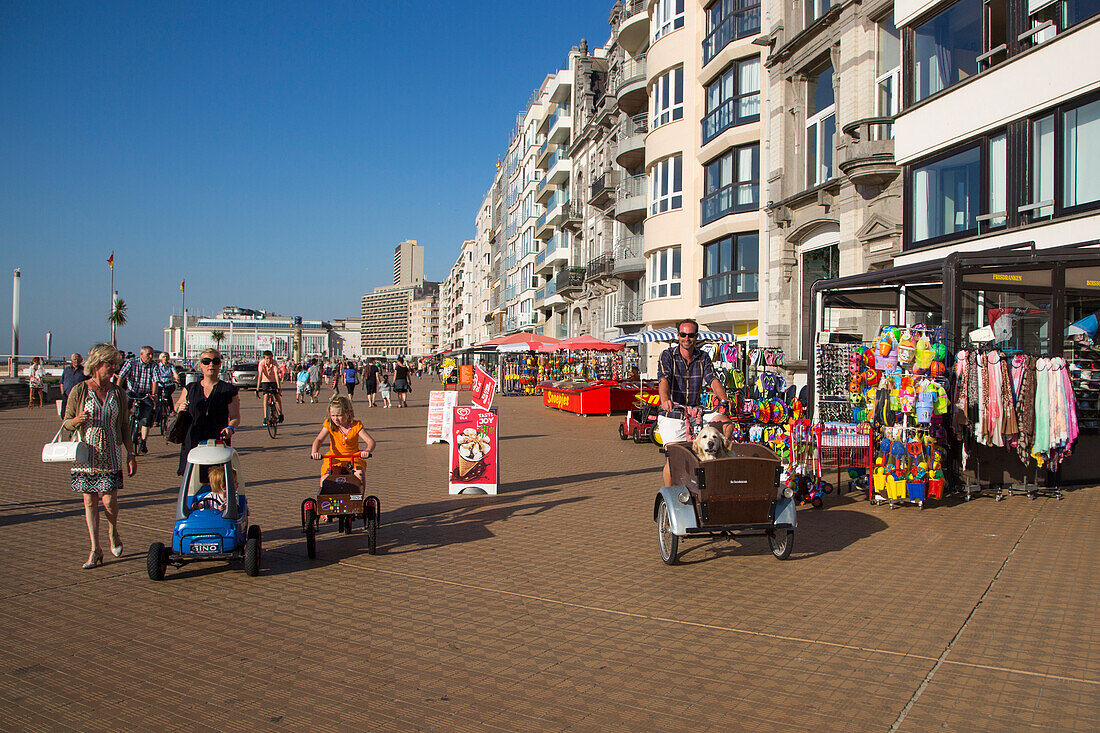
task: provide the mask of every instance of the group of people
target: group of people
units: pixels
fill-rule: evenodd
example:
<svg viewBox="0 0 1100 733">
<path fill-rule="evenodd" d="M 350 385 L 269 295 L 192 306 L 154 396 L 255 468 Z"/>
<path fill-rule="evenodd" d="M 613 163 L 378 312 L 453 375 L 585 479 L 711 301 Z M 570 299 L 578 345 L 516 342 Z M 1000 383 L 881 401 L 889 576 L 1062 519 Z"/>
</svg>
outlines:
<svg viewBox="0 0 1100 733">
<path fill-rule="evenodd" d="M 362 384 L 361 394 L 365 394 L 369 408 L 379 406 L 379 399 L 382 407 L 407 407 L 407 395 L 411 392 L 410 369 L 402 356 L 394 364 L 384 365 L 377 361 L 368 361 L 359 366 L 353 361 L 338 362 L 321 365 L 314 359 L 300 365 L 295 377 L 296 385 L 296 402 L 304 403 L 308 397 L 311 403 L 316 403 L 323 379 L 332 391 L 332 397 L 339 396 L 342 384 L 349 400 L 353 399 L 357 386 Z M 396 395 L 396 404 L 391 401 L 391 393 Z"/>
</svg>

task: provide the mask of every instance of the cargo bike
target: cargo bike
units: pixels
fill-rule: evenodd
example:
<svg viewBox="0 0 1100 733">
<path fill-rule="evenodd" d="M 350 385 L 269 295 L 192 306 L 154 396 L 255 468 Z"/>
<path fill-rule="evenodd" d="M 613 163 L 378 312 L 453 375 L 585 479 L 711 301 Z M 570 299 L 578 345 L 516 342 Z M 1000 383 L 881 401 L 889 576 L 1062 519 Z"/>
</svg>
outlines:
<svg viewBox="0 0 1100 733">
<path fill-rule="evenodd" d="M 728 537 L 766 536 L 772 553 L 779 560 L 787 559 L 792 551 L 797 520 L 794 491 L 780 484 L 781 459 L 763 444 L 737 443 L 729 445 L 729 457 L 700 461 L 692 451 L 690 442 L 669 443 L 666 448 L 673 485 L 662 487 L 655 498 L 653 513 L 658 532 L 658 547 L 662 561 L 667 565 L 674 565 L 679 561 L 680 542 L 687 539 Z"/>
<path fill-rule="evenodd" d="M 316 558 L 316 542 L 321 516 L 336 518 L 338 530 L 341 534 L 351 535 L 354 521 L 361 520 L 367 539 L 367 552 L 371 555 L 376 554 L 378 529 L 380 522 L 380 501 L 377 496 L 365 494 L 363 487 L 349 467 L 356 455 L 342 455 L 329 453 L 322 457 L 333 459 L 332 475 L 325 480 L 316 496 L 303 499 L 301 506 L 301 521 L 306 540 L 307 555 L 311 559 Z"/>
</svg>

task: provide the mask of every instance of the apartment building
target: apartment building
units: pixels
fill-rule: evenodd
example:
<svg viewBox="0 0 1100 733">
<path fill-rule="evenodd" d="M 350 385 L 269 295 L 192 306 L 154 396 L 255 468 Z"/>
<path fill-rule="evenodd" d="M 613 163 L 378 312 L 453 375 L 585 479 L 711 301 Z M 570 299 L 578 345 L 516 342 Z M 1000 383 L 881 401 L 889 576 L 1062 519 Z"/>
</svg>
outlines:
<svg viewBox="0 0 1100 733">
<path fill-rule="evenodd" d="M 331 324 L 334 337 L 333 355 L 357 359 L 363 357 L 361 333 L 361 318 L 349 318 L 347 319 L 334 319 Z"/>
<path fill-rule="evenodd" d="M 810 310 L 810 290 L 813 282 L 888 267 L 901 250 L 903 181 L 894 157 L 893 120 L 899 106 L 901 49 L 892 0 L 849 2 L 771 0 L 766 8 L 771 32 L 756 42 L 767 45 L 768 137 L 766 147 L 768 236 L 764 283 L 769 314 L 764 337 L 767 345 L 785 349 L 789 369 L 802 373 L 811 347 L 803 333 Z M 866 331 L 853 315 L 825 325 L 843 331 Z"/>
<path fill-rule="evenodd" d="M 897 0 L 896 15 L 902 43 L 904 104 L 894 126 L 897 162 L 902 166 L 905 190 L 905 235 L 899 265 L 941 258 L 955 251 L 975 251 L 1029 243 L 1040 249 L 1095 240 L 1100 229 L 1100 53 L 1100 4 L 1093 0 L 1057 0 L 1046 2 Z"/>
<path fill-rule="evenodd" d="M 415 358 L 420 358 L 430 356 L 439 351 L 439 296 L 438 291 L 426 293 L 423 297 L 413 299 L 409 306 L 409 355 Z"/>
</svg>

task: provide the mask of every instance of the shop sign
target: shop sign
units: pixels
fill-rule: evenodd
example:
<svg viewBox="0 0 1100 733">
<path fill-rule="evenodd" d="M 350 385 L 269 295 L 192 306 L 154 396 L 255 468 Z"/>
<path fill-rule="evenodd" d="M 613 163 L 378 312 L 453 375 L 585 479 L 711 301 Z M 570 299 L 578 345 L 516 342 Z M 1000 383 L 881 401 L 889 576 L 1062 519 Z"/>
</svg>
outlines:
<svg viewBox="0 0 1100 733">
<path fill-rule="evenodd" d="M 1065 270 L 1065 284 L 1067 288 L 1084 288 L 1091 289 L 1100 288 L 1100 268 L 1090 267 L 1083 268 L 1073 268 Z"/>
<path fill-rule="evenodd" d="M 988 272 L 966 273 L 963 278 L 963 282 L 967 285 L 1001 285 L 1050 287 L 1051 281 L 1051 275 L 1049 270 L 1029 270 L 1017 272 Z"/>
<path fill-rule="evenodd" d="M 466 364 L 458 366 L 459 372 L 459 384 L 471 384 L 473 381 L 473 374 L 474 366 Z"/>
<path fill-rule="evenodd" d="M 544 393 L 544 404 L 551 407 L 569 411 L 576 411 L 574 408 L 574 400 L 579 400 L 579 395 L 553 391 L 547 389 Z"/>
<path fill-rule="evenodd" d="M 478 407 L 454 407 L 452 421 L 454 438 L 451 445 L 450 454 L 449 494 L 459 494 L 468 489 L 478 489 L 487 494 L 498 494 L 499 458 L 497 448 L 497 414 Z"/>
<path fill-rule="evenodd" d="M 451 425 L 453 408 L 457 405 L 458 394 L 453 391 L 430 391 L 429 396 L 429 401 L 427 421 L 427 444 L 451 441 L 452 430 Z"/>
<path fill-rule="evenodd" d="M 496 387 L 496 380 L 478 366 L 474 369 L 473 382 L 471 393 L 471 399 L 475 405 L 487 410 L 491 409 Z"/>
</svg>

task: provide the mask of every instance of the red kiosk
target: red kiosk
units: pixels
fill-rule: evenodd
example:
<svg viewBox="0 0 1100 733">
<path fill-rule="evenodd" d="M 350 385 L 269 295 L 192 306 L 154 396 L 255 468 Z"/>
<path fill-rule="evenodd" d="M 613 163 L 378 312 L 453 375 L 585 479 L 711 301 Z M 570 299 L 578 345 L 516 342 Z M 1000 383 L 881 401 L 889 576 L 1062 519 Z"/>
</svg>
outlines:
<svg viewBox="0 0 1100 733">
<path fill-rule="evenodd" d="M 640 382 L 622 382 L 614 380 L 572 380 L 545 383 L 542 388 L 544 406 L 582 415 L 609 415 L 617 411 L 629 411 L 637 398 L 656 393 L 656 387 L 642 387 Z M 618 351 L 624 348 L 622 344 L 605 341 L 585 335 L 564 340 L 556 346 L 557 350 L 581 351 Z"/>
</svg>

